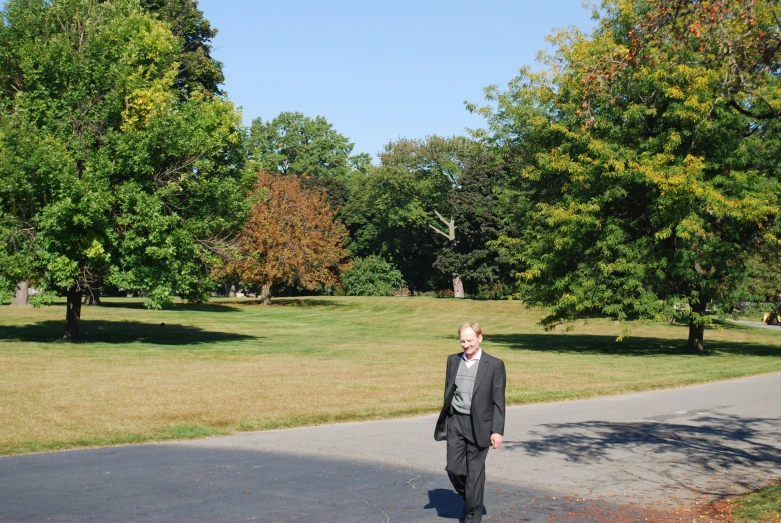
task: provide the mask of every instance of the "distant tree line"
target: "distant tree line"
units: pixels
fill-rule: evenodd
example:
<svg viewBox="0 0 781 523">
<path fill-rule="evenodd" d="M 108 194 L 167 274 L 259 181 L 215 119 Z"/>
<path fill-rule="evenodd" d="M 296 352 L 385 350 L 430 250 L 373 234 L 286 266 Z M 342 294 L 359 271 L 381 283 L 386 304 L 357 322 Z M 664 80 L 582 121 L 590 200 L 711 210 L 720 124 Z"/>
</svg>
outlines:
<svg viewBox="0 0 781 523">
<path fill-rule="evenodd" d="M 28 285 L 45 291 L 33 298 L 43 304 L 55 294 L 67 296 L 66 337 L 77 338 L 81 303 L 99 299 L 101 289 L 126 289 L 143 293 L 148 307 L 164 307 L 176 296 L 197 303 L 216 292 L 254 291 L 267 303 L 274 293 L 414 294 L 429 293 L 488 298 L 514 297 L 549 310 L 542 324 L 548 329 L 596 313 L 622 320 L 638 318 L 688 323 L 688 350 L 700 353 L 710 312 L 728 312 L 739 302 L 776 300 L 779 295 L 781 120 L 781 10 L 774 1 L 604 0 L 591 35 L 570 28 L 553 34 L 540 72 L 524 67 L 505 89 L 487 88 L 488 106 L 467 105 L 486 119 L 486 128 L 468 136 L 401 138 L 384 146 L 376 165 L 323 117 L 285 111 L 267 122 L 258 117 L 247 130 L 222 90 L 222 65 L 211 57 L 213 30 L 194 0 L 7 0 L 0 16 L 0 291 L 25 304 Z"/>
</svg>

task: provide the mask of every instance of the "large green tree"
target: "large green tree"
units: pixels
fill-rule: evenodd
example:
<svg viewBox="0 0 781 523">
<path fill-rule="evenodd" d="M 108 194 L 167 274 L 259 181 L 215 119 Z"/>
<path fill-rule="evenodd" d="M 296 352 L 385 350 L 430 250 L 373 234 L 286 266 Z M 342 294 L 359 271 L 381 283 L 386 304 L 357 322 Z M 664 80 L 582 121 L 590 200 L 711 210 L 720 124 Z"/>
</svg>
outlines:
<svg viewBox="0 0 781 523">
<path fill-rule="evenodd" d="M 495 108 L 478 109 L 488 117 L 490 138 L 512 168 L 501 195 L 506 214 L 521 230 L 496 242 L 515 265 L 523 299 L 553 308 L 544 323 L 549 327 L 598 310 L 615 317 L 677 318 L 689 322 L 688 350 L 701 352 L 708 304 L 730 303 L 745 293 L 746 255 L 761 245 L 778 248 L 779 117 L 781 110 L 779 7 L 774 1 L 605 0 L 595 32 L 589 36 L 567 29 L 550 38 L 556 52 L 544 59 L 546 70 L 537 73 L 525 68 L 506 90 L 488 89 Z"/>
<path fill-rule="evenodd" d="M 179 67 L 177 74 L 177 84 L 184 95 L 199 87 L 213 94 L 221 94 L 220 86 L 224 81 L 221 63 L 211 56 L 211 41 L 217 34 L 217 29 L 213 28 L 198 7 L 198 0 L 140 0 L 141 7 L 155 15 L 167 25 L 175 37 L 179 39 L 180 52 L 178 57 Z"/>
<path fill-rule="evenodd" d="M 337 211 L 345 204 L 348 198 L 348 190 L 345 182 L 353 170 L 364 167 L 367 161 L 367 155 L 350 156 L 354 146 L 349 139 L 335 130 L 332 125 L 322 116 L 311 118 L 299 112 L 282 112 L 272 120 L 265 122 L 260 117 L 253 120 L 250 130 L 251 142 L 251 157 L 261 171 L 299 176 L 304 188 L 325 190 L 331 207 Z"/>
<path fill-rule="evenodd" d="M 463 284 L 463 293 L 498 297 L 509 292 L 513 281 L 510 266 L 501 260 L 494 244 L 507 226 L 503 221 L 495 188 L 504 175 L 505 168 L 490 148 L 478 147 L 475 143 L 464 157 L 464 166 L 457 181 L 448 192 L 442 211 L 448 214 L 451 237 L 446 241 L 436 238 L 441 244 L 433 267 L 444 274 L 452 276 L 454 283 L 454 294 L 458 297 L 459 283 Z"/>
<path fill-rule="evenodd" d="M 357 174 L 350 180 L 351 188 L 350 199 L 343 209 L 342 216 L 351 233 L 349 248 L 353 256 L 362 257 L 377 255 L 388 260 L 401 270 L 405 280 L 413 290 L 439 289 L 453 277 L 448 273 L 443 274 L 433 268 L 441 246 L 430 226 L 438 224 L 435 211 L 448 216 L 447 199 L 450 190 L 457 185 L 470 144 L 466 138 L 431 136 L 421 140 L 403 138 L 388 144 L 380 155 L 381 165 Z"/>
<path fill-rule="evenodd" d="M 322 116 L 311 118 L 299 112 L 283 112 L 272 120 L 265 122 L 260 118 L 256 118 L 251 125 L 252 155 L 264 171 L 272 173 L 307 175 L 314 177 L 344 179 L 350 171 L 349 159 L 354 145 L 343 135 L 337 132 L 329 122 Z"/>
<path fill-rule="evenodd" d="M 82 293 L 99 281 L 146 292 L 148 307 L 165 306 L 175 293 L 189 300 L 203 300 L 208 296 L 210 266 L 227 246 L 226 239 L 240 226 L 247 207 L 246 195 L 254 180 L 243 171 L 245 136 L 232 103 L 198 86 L 183 97 L 180 72 L 181 42 L 166 24 L 145 12 L 136 0 L 55 0 L 9 0 L 4 6 L 0 38 L 14 48 L 2 53 L 3 81 L 0 91 L 0 209 L 2 258 L 2 272 L 21 266 L 19 260 L 30 256 L 38 279 L 48 288 L 67 294 L 66 338 L 78 338 Z M 19 242 L 21 229 L 31 241 Z"/>
<path fill-rule="evenodd" d="M 44 269 L 43 254 L 37 241 L 36 214 L 38 210 L 34 196 L 36 185 L 43 179 L 55 175 L 65 158 L 63 151 L 57 148 L 23 118 L 15 118 L 11 115 L 0 115 L 0 194 L 6 199 L 0 206 L 0 294 L 14 294 L 13 305 L 23 306 L 28 304 L 28 291 L 30 286 L 40 286 Z"/>
</svg>

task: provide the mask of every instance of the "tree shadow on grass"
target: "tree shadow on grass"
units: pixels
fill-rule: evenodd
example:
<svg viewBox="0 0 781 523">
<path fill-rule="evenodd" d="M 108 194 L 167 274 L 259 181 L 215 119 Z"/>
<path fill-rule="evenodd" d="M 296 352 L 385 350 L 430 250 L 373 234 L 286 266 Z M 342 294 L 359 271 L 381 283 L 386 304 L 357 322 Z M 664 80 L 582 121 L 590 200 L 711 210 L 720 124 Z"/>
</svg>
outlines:
<svg viewBox="0 0 781 523">
<path fill-rule="evenodd" d="M 88 320 L 82 323 L 79 344 L 99 343 L 110 344 L 143 343 L 156 345 L 185 346 L 256 340 L 263 339 L 260 337 L 235 333 L 208 331 L 192 326 L 162 323 L 148 323 L 129 321 Z M 4 326 L 0 332 L 0 340 L 25 342 L 34 341 L 56 341 L 62 337 L 64 329 L 64 321 L 45 321 L 39 323 L 16 326 Z"/>
<path fill-rule="evenodd" d="M 531 431 L 527 441 L 505 441 L 505 448 L 511 451 L 521 451 L 533 457 L 539 457 L 551 453 L 563 455 L 568 462 L 581 465 L 628 461 L 625 454 L 638 455 L 637 461 L 644 463 L 650 459 L 657 464 L 685 464 L 687 469 L 698 469 L 700 475 L 717 475 L 738 467 L 750 470 L 758 469 L 776 471 L 781 463 L 781 446 L 775 436 L 781 426 L 781 418 L 766 418 L 708 413 L 704 411 L 693 411 L 679 414 L 659 416 L 631 422 L 590 421 L 578 423 L 555 423 L 542 425 L 540 430 Z M 656 471 L 667 475 L 672 482 L 680 481 L 681 474 L 671 469 L 663 470 L 654 466 Z M 740 485 L 745 488 L 754 488 L 754 484 Z M 688 422 L 678 418 L 692 418 Z M 681 483 L 681 487 L 692 487 Z"/>
<path fill-rule="evenodd" d="M 165 309 L 167 311 L 176 311 L 183 312 L 190 311 L 222 313 L 238 312 L 237 308 L 225 305 L 233 305 L 232 301 L 223 303 L 191 304 L 182 303 L 173 305 Z M 96 307 L 115 308 L 123 308 L 139 310 L 148 310 L 144 305 L 143 301 L 133 300 L 124 301 L 122 298 L 115 300 L 101 300 L 101 304 Z M 88 311 L 90 307 L 84 306 Z"/>
<path fill-rule="evenodd" d="M 287 298 L 273 298 L 270 305 L 262 305 L 259 300 L 243 302 L 236 302 L 240 306 L 278 307 L 303 308 L 345 307 L 347 305 L 343 302 L 326 299 Z"/>
<path fill-rule="evenodd" d="M 620 356 L 664 356 L 685 354 L 686 340 L 649 337 L 629 337 L 620 342 L 616 342 L 616 337 L 607 335 L 547 334 L 494 334 L 489 337 L 489 341 L 513 350 L 524 350 L 561 353 L 605 354 Z M 759 343 L 732 342 L 720 340 L 708 340 L 706 332 L 704 353 L 696 356 L 704 357 L 722 354 L 740 354 L 747 355 L 781 357 L 781 345 L 771 345 Z"/>
<path fill-rule="evenodd" d="M 264 306 L 259 299 L 250 298 L 246 299 L 238 298 L 234 299 L 224 298 L 219 301 L 202 304 L 176 303 L 164 310 L 181 312 L 192 311 L 222 313 L 239 312 L 241 307 L 249 307 Z M 286 298 L 273 298 L 270 307 L 316 308 L 323 307 L 343 307 L 347 305 L 343 302 L 328 299 Z M 135 298 L 104 298 L 98 307 L 115 308 L 123 308 L 139 310 L 146 309 L 142 300 Z M 65 306 L 65 303 L 59 303 L 55 305 Z M 86 310 L 90 308 L 85 306 Z"/>
</svg>

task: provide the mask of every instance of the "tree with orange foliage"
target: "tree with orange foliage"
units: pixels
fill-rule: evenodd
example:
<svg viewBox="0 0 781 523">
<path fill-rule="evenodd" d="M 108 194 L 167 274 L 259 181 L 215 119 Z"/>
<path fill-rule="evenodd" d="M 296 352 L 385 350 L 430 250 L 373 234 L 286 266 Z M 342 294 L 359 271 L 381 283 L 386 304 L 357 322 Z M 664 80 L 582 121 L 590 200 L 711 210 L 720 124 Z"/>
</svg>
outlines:
<svg viewBox="0 0 781 523">
<path fill-rule="evenodd" d="M 334 221 L 334 212 L 328 204 L 325 193 L 319 190 L 309 190 L 302 188 L 298 176 L 275 175 L 259 172 L 256 192 L 268 191 L 267 197 L 260 199 L 254 208 L 238 239 L 240 258 L 229 263 L 225 268 L 225 273 L 235 273 L 245 284 L 261 285 L 261 303 L 270 304 L 272 285 L 280 283 L 292 284 L 297 283 L 308 289 L 314 289 L 320 286 L 333 286 L 338 280 L 338 274 L 345 264 L 347 253 L 343 239 L 347 234 L 346 228 Z"/>
</svg>

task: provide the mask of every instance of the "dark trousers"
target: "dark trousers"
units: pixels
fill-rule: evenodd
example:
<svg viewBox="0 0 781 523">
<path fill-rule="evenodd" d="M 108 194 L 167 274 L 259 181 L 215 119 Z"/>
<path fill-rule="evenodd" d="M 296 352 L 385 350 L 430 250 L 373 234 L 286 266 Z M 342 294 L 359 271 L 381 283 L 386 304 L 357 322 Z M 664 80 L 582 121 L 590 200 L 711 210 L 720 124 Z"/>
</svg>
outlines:
<svg viewBox="0 0 781 523">
<path fill-rule="evenodd" d="M 478 523 L 482 520 L 483 508 L 483 498 L 485 478 L 485 462 L 489 447 L 480 447 L 475 444 L 475 439 L 470 415 L 462 414 L 455 411 L 449 415 L 447 423 L 447 465 L 446 469 L 450 480 L 457 493 L 465 500 L 465 522 Z"/>
</svg>

